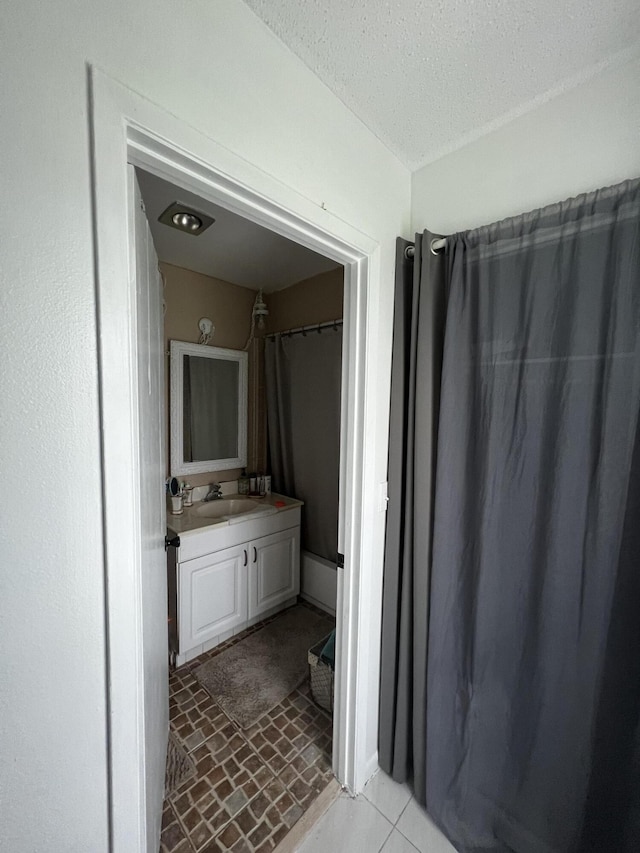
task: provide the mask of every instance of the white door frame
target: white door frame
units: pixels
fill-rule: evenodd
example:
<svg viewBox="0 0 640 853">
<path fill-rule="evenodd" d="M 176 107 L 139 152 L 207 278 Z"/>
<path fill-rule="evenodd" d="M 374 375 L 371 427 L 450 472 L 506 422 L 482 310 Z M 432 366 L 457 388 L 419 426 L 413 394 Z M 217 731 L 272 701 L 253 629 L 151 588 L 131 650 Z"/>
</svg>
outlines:
<svg viewBox="0 0 640 853">
<path fill-rule="evenodd" d="M 365 754 L 363 723 L 371 718 L 366 683 L 369 661 L 378 651 L 358 628 L 367 615 L 362 603 L 370 600 L 368 573 L 359 573 L 361 551 L 368 551 L 364 518 L 374 496 L 366 478 L 365 460 L 374 457 L 374 430 L 365 431 L 367 347 L 371 333 L 368 327 L 368 297 L 372 276 L 379 276 L 379 247 L 376 241 L 205 136 L 181 120 L 97 70 L 91 68 L 92 165 L 102 447 L 109 770 L 111 842 L 114 853 L 137 853 L 131 840 L 143 837 L 144 807 L 144 767 L 142 745 L 142 660 L 139 567 L 134 556 L 140 551 L 140 522 L 135 494 L 138 482 L 137 455 L 136 345 L 134 320 L 135 281 L 131 281 L 129 259 L 135 248 L 128 243 L 126 163 L 140 167 L 339 262 L 345 266 L 345 303 L 342 386 L 339 549 L 345 556 L 345 570 L 338 573 L 337 661 L 335 700 L 334 773 L 349 790 L 357 793 L 373 770 L 372 757 Z"/>
</svg>

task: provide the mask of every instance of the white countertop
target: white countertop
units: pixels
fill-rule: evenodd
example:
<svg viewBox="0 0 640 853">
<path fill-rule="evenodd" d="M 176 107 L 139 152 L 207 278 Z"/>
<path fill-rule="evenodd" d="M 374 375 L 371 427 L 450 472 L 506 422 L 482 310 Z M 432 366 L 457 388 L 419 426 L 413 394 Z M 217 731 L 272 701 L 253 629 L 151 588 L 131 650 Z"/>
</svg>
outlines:
<svg viewBox="0 0 640 853">
<path fill-rule="evenodd" d="M 221 500 L 248 499 L 255 503 L 255 511 L 239 514 L 229 518 L 216 519 L 204 517 L 197 512 L 199 507 L 208 505 L 203 501 L 196 502 L 190 507 L 185 508 L 181 515 L 174 515 L 167 511 L 167 528 L 173 533 L 181 536 L 196 532 L 201 532 L 204 528 L 225 526 L 286 511 L 293 508 L 303 506 L 303 501 L 273 493 L 262 497 L 252 497 L 236 494 L 224 496 Z"/>
</svg>

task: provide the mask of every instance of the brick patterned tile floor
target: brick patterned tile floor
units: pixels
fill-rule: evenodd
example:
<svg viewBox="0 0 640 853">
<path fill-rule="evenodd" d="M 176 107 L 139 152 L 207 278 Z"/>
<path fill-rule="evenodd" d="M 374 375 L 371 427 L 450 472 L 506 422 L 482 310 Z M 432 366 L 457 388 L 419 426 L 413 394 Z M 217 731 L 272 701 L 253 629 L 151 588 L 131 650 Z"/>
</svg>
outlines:
<svg viewBox="0 0 640 853">
<path fill-rule="evenodd" d="M 164 804 L 160 853 L 218 853 L 223 850 L 238 853 L 271 853 L 331 780 L 332 721 L 330 717 L 313 702 L 307 682 L 294 691 L 250 728 L 244 730 L 226 716 L 206 690 L 202 688 L 192 673 L 195 668 L 266 625 L 271 619 L 256 625 L 176 670 L 170 674 L 170 728 L 195 764 L 196 774 L 169 793 Z"/>
</svg>

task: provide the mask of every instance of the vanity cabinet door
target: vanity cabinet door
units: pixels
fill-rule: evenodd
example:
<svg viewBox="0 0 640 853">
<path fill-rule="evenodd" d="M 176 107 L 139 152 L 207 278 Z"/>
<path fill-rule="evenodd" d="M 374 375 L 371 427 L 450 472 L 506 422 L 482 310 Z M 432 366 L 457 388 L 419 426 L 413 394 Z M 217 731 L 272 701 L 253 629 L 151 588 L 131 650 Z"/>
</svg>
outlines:
<svg viewBox="0 0 640 853">
<path fill-rule="evenodd" d="M 179 568 L 180 636 L 180 654 L 184 653 L 247 621 L 247 571 L 249 555 L 248 545 L 241 545 L 212 553 L 180 564 Z"/>
<path fill-rule="evenodd" d="M 300 588 L 299 572 L 300 556 L 299 526 L 279 532 L 249 542 L 249 619 L 263 613 L 297 595 Z"/>
</svg>

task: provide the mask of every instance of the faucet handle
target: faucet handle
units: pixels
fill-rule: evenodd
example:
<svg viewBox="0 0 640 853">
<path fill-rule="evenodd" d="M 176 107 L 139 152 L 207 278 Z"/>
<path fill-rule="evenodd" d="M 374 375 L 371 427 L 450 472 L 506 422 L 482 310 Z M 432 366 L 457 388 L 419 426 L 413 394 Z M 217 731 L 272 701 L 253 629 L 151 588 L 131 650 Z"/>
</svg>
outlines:
<svg viewBox="0 0 640 853">
<path fill-rule="evenodd" d="M 208 492 L 204 499 L 206 501 L 222 498 L 222 494 L 221 485 L 218 483 L 211 483 Z"/>
</svg>

